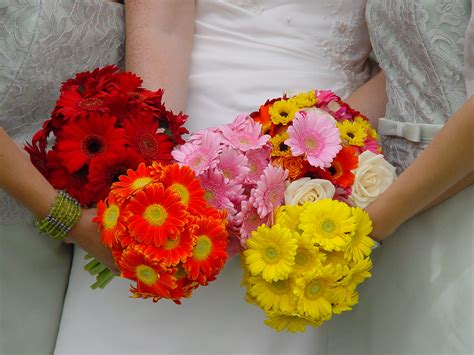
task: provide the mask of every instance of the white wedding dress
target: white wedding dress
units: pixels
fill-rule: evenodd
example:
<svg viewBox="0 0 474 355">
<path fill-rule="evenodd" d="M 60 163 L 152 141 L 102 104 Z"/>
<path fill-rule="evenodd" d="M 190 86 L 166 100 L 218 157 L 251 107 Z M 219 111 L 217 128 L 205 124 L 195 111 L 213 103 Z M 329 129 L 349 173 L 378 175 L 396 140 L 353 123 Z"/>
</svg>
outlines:
<svg viewBox="0 0 474 355">
<path fill-rule="evenodd" d="M 232 121 L 238 113 L 253 111 L 268 98 L 280 96 L 283 91 L 317 88 L 332 89 L 344 98 L 369 78 L 367 62 L 370 47 L 364 15 L 365 0 L 301 0 L 297 1 L 277 0 L 231 0 L 223 1 L 197 0 L 196 26 L 190 76 L 189 106 L 187 112 L 190 116 L 187 127 L 192 131 Z M 245 290 L 240 287 L 241 271 L 238 258 L 231 259 L 215 282 L 196 290 L 193 297 L 179 306 L 166 300 L 154 304 L 149 300 L 129 299 L 128 280 L 116 279 L 104 290 L 93 291 L 88 286 L 94 281 L 84 270 L 84 253 L 76 248 L 55 354 L 62 354 L 230 354 L 324 354 L 327 347 L 327 335 L 325 329 L 309 329 L 303 334 L 277 333 L 263 324 L 264 316 L 261 310 L 244 302 Z"/>
</svg>

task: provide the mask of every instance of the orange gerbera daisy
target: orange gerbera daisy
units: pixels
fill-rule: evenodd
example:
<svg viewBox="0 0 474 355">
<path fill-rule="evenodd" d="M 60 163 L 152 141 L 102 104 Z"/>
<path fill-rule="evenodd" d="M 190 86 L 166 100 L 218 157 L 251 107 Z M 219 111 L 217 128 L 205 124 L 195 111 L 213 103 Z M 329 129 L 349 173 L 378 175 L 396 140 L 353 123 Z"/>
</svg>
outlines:
<svg viewBox="0 0 474 355">
<path fill-rule="evenodd" d="M 111 248 L 119 242 L 119 238 L 123 235 L 126 229 L 124 223 L 125 218 L 123 214 L 122 206 L 112 194 L 110 194 L 106 201 L 99 201 L 97 208 L 97 216 L 92 220 L 99 225 L 101 232 L 101 239 L 104 244 L 110 248 Z"/>
<path fill-rule="evenodd" d="M 193 222 L 197 227 L 195 231 L 195 243 L 192 251 L 192 255 L 187 259 L 184 268 L 188 274 L 191 280 L 198 280 L 200 275 L 208 278 L 217 275 L 224 265 L 227 259 L 227 253 L 226 251 L 228 235 L 223 224 L 218 220 L 211 218 L 201 217 L 203 218 L 195 218 Z"/>
<path fill-rule="evenodd" d="M 196 178 L 195 173 L 189 167 L 185 166 L 180 167 L 178 164 L 173 164 L 166 166 L 163 172 L 162 181 L 165 187 L 166 188 L 170 187 L 174 192 L 178 193 L 181 198 L 182 203 L 187 207 L 190 212 L 195 213 L 202 212 L 206 205 L 204 198 L 204 190 L 201 185 L 200 181 Z"/>
<path fill-rule="evenodd" d="M 326 179 L 339 186 L 343 187 L 347 187 L 352 186 L 355 177 L 351 170 L 357 169 L 358 163 L 358 158 L 356 155 L 355 149 L 351 147 L 343 147 L 336 156 L 329 168 L 324 170 L 320 169 L 319 172 L 319 176 L 324 179 Z"/>
<path fill-rule="evenodd" d="M 177 265 L 180 261 L 184 262 L 190 255 L 191 257 L 194 244 L 195 237 L 188 232 L 190 231 L 184 230 L 182 233 L 172 238 L 175 239 L 168 238 L 164 245 L 157 247 L 149 246 L 151 247 L 150 251 L 155 259 L 159 260 L 163 264 L 166 266 L 172 266 Z"/>
<path fill-rule="evenodd" d="M 133 214 L 129 219 L 129 229 L 132 236 L 140 242 L 150 245 L 161 246 L 165 244 L 169 237 L 175 236 L 181 233 L 187 221 L 187 212 L 185 207 L 181 202 L 180 197 L 170 188 L 164 189 L 162 184 L 158 183 L 149 187 L 146 191 L 138 191 L 130 201 L 127 209 Z"/>
<path fill-rule="evenodd" d="M 111 191 L 119 200 L 125 199 L 129 197 L 134 195 L 138 191 L 142 191 L 154 183 L 154 179 L 150 176 L 150 171 L 143 162 L 141 163 L 135 171 L 131 169 L 127 170 L 127 175 L 120 176 L 118 182 L 113 183 Z"/>
<path fill-rule="evenodd" d="M 182 264 L 178 264 L 174 276 L 177 280 L 177 287 L 170 291 L 170 297 L 175 304 L 181 304 L 180 299 L 184 298 L 188 298 L 192 296 L 192 291 L 198 287 L 199 283 L 195 281 L 190 280 L 186 272 L 182 266 Z"/>
<path fill-rule="evenodd" d="M 136 297 L 146 298 L 151 297 L 170 297 L 170 290 L 177 287 L 176 279 L 173 275 L 175 271 L 174 269 L 166 269 L 155 259 L 151 258 L 149 254 L 148 248 L 135 245 L 131 245 L 123 252 L 119 262 L 122 277 L 138 282 L 136 287 L 131 286 L 131 290 Z"/>
</svg>

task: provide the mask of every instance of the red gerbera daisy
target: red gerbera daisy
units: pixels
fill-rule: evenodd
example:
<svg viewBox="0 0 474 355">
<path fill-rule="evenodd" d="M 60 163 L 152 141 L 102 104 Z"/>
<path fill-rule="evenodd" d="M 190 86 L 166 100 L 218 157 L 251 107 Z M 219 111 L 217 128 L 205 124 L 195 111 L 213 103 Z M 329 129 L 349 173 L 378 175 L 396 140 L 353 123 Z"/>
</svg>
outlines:
<svg viewBox="0 0 474 355">
<path fill-rule="evenodd" d="M 355 177 L 351 170 L 357 169 L 358 163 L 358 159 L 355 153 L 354 148 L 350 147 L 343 147 L 339 152 L 328 169 L 319 169 L 318 172 L 319 177 L 326 179 L 330 181 L 336 185 L 340 186 L 344 188 L 352 186 Z"/>
<path fill-rule="evenodd" d="M 101 241 L 110 248 L 112 248 L 119 243 L 120 238 L 126 230 L 124 223 L 126 222 L 123 213 L 121 204 L 120 204 L 111 193 L 106 201 L 100 201 L 97 205 L 97 217 L 94 218 L 94 222 L 98 224 L 101 230 Z"/>
<path fill-rule="evenodd" d="M 79 87 L 79 93 L 83 93 L 87 94 L 99 91 L 103 91 L 105 86 L 109 83 L 114 74 L 119 70 L 118 66 L 114 65 L 109 65 L 104 67 L 95 69 L 91 72 L 87 71 L 76 74 L 75 78 L 68 80 L 62 84 L 61 88 L 61 92 L 69 90 L 74 87 Z"/>
<path fill-rule="evenodd" d="M 162 119 L 160 119 L 160 124 L 163 128 L 167 128 L 171 134 L 172 138 L 175 143 L 180 145 L 185 143 L 185 141 L 181 136 L 190 132 L 183 126 L 189 117 L 181 112 L 176 115 L 170 111 L 164 111 Z"/>
<path fill-rule="evenodd" d="M 97 200 L 102 199 L 106 197 L 112 184 L 118 181 L 121 175 L 125 175 L 129 169 L 136 169 L 141 162 L 143 162 L 142 158 L 133 151 L 133 150 L 125 148 L 121 148 L 113 152 L 93 158 L 90 162 L 89 167 L 89 174 L 88 176 L 89 182 L 86 188 L 95 194 Z"/>
<path fill-rule="evenodd" d="M 82 168 L 92 158 L 106 153 L 109 151 L 115 151 L 124 146 L 126 142 L 124 137 L 126 132 L 123 129 L 114 127 L 116 122 L 115 118 L 108 116 L 94 115 L 88 118 L 79 120 L 65 125 L 63 131 L 58 136 L 56 147 L 59 155 L 65 164 L 69 172 L 72 173 Z"/>
<path fill-rule="evenodd" d="M 175 272 L 174 276 L 177 280 L 177 287 L 170 291 L 170 297 L 175 304 L 181 304 L 181 298 L 187 298 L 191 297 L 193 290 L 199 286 L 199 283 L 195 281 L 189 279 L 187 274 L 182 265 L 183 264 L 178 264 L 176 268 L 177 271 Z"/>
<path fill-rule="evenodd" d="M 173 164 L 165 167 L 163 172 L 162 179 L 165 188 L 169 187 L 181 197 L 181 201 L 188 209 L 191 213 L 199 213 L 203 211 L 206 206 L 206 202 L 204 199 L 204 194 L 205 192 L 201 185 L 200 180 L 196 178 L 195 173 L 189 167 L 185 166 L 180 167 L 178 164 Z"/>
<path fill-rule="evenodd" d="M 159 128 L 159 124 L 151 115 L 137 119 L 124 120 L 123 125 L 126 132 L 126 138 L 128 143 L 134 150 L 145 158 L 148 164 L 150 164 L 154 161 L 169 163 L 172 159 L 171 152 L 173 148 L 173 144 L 169 136 L 163 133 L 157 133 Z"/>
<path fill-rule="evenodd" d="M 139 294 L 152 295 L 156 297 L 169 297 L 172 289 L 177 288 L 176 279 L 173 277 L 174 269 L 167 270 L 157 261 L 150 257 L 147 248 L 131 245 L 122 254 L 119 264 L 121 272 L 121 276 L 137 282 L 137 286 L 130 289 L 135 295 Z"/>
<path fill-rule="evenodd" d="M 198 226 L 195 232 L 195 244 L 192 251 L 192 255 L 187 259 L 184 268 L 188 274 L 191 280 L 198 280 L 200 275 L 208 278 L 217 275 L 224 265 L 227 259 L 227 253 L 226 251 L 228 235 L 222 223 L 218 220 L 210 218 L 197 218 L 192 222 Z"/>
<path fill-rule="evenodd" d="M 181 202 L 180 197 L 169 188 L 165 190 L 162 184 L 156 184 L 147 188 L 146 193 L 142 191 L 138 191 L 130 201 L 128 209 L 134 215 L 129 218 L 129 229 L 132 235 L 139 241 L 150 245 L 161 246 L 165 244 L 168 238 L 176 236 L 182 232 L 186 222 L 187 213 L 186 208 Z"/>
<path fill-rule="evenodd" d="M 134 195 L 138 191 L 144 190 L 149 186 L 155 182 L 155 179 L 151 176 L 149 168 L 143 163 L 141 163 L 136 170 L 129 169 L 125 175 L 121 175 L 118 182 L 113 183 L 111 191 L 111 194 L 113 194 L 120 200 L 127 198 Z"/>
</svg>

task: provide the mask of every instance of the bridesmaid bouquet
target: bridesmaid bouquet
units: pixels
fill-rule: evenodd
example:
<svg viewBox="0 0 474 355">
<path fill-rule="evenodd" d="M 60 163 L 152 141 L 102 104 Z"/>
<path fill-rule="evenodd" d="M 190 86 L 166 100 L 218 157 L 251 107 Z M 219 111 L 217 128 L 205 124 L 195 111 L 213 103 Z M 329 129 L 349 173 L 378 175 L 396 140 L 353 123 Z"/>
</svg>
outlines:
<svg viewBox="0 0 474 355">
<path fill-rule="evenodd" d="M 132 298 L 152 298 L 154 302 L 166 297 L 180 305 L 180 299 L 190 297 L 193 290 L 200 285 L 205 285 L 214 280 L 226 262 L 227 256 L 226 250 L 227 244 L 226 221 L 225 214 L 209 206 L 204 199 L 204 190 L 192 170 L 185 166 L 181 167 L 176 164 L 165 165 L 154 162 L 151 166 L 140 164 L 137 170 L 128 170 L 127 174 L 119 177 L 119 181 L 114 183 L 106 200 L 98 203 L 98 215 L 96 219 L 102 231 L 102 242 L 113 250 L 114 258 L 122 276 L 136 282 L 136 286 L 131 286 Z M 98 278 L 98 286 L 101 287 L 113 274 L 103 272 L 99 264 L 92 272 L 101 272 Z"/>
<path fill-rule="evenodd" d="M 319 326 L 333 315 L 349 310 L 358 302 L 357 286 L 371 275 L 369 271 L 372 266 L 370 255 L 375 242 L 369 236 L 373 228 L 368 214 L 361 209 L 369 204 L 389 186 L 396 177 L 394 168 L 384 159 L 377 141 L 377 134 L 366 117 L 351 108 L 332 92 L 316 90 L 290 97 L 286 96 L 268 101 L 249 117 L 261 125 L 261 133 L 270 136 L 269 145 L 265 147 L 273 169 L 281 169 L 283 173 L 262 191 L 257 188 L 251 191 L 249 199 L 260 217 L 269 219 L 253 231 L 250 237 L 241 236 L 245 250 L 242 254 L 244 273 L 243 285 L 247 287 L 247 300 L 263 309 L 268 317 L 265 324 L 279 331 L 286 330 L 291 332 L 304 331 L 307 325 Z M 272 201 L 266 205 L 261 201 Z"/>
<path fill-rule="evenodd" d="M 108 66 L 89 72 L 78 73 L 75 77 L 62 84 L 60 95 L 50 119 L 46 120 L 41 129 L 34 136 L 31 142 L 24 147 L 29 154 L 33 163 L 56 189 L 64 190 L 79 201 L 82 206 L 91 207 L 108 195 L 112 183 L 118 180 L 119 176 L 126 173 L 127 169 L 136 169 L 140 163 L 150 164 L 155 161 L 169 164 L 172 160 L 171 152 L 174 146 L 184 142 L 182 135 L 189 132 L 183 126 L 188 116 L 181 114 L 176 115 L 166 109 L 162 101 L 163 90 L 151 91 L 141 87 L 142 80 L 132 73 L 120 72 L 118 66 Z"/>
</svg>

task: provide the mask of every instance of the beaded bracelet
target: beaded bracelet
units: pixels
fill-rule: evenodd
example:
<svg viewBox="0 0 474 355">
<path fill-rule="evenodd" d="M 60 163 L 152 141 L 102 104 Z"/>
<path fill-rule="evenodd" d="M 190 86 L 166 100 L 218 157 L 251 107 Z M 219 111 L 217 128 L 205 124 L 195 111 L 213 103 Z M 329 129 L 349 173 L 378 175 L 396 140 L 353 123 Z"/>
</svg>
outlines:
<svg viewBox="0 0 474 355">
<path fill-rule="evenodd" d="M 58 240 L 63 240 L 71 229 L 74 226 L 81 216 L 82 212 L 79 202 L 64 191 L 59 191 L 56 197 L 52 207 L 49 213 L 45 218 L 39 219 L 36 222 L 36 226 L 41 233 Z"/>
</svg>

